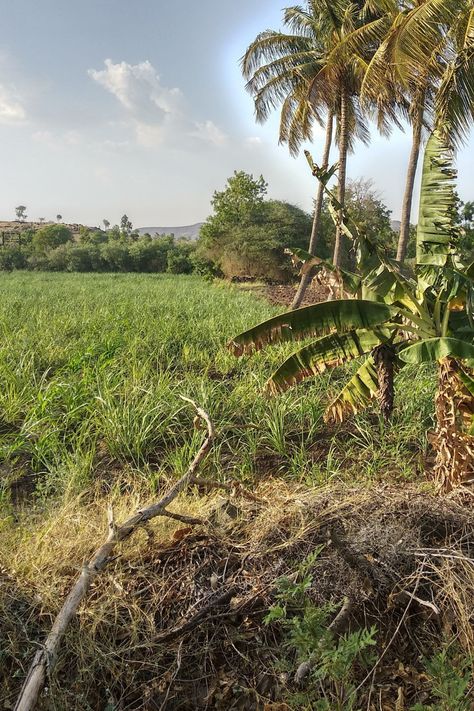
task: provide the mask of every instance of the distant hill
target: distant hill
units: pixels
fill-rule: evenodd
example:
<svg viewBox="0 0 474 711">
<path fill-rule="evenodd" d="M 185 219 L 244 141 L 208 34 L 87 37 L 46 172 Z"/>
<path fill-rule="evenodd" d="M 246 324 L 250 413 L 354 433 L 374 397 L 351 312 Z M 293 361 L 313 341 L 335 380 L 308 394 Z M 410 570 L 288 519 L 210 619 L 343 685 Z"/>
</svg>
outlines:
<svg viewBox="0 0 474 711">
<path fill-rule="evenodd" d="M 153 236 L 156 234 L 174 234 L 175 237 L 185 237 L 192 240 L 196 240 L 198 238 L 200 229 L 203 223 L 201 222 L 192 225 L 184 226 L 155 226 L 138 228 L 138 233 L 142 235 L 148 233 Z"/>
</svg>

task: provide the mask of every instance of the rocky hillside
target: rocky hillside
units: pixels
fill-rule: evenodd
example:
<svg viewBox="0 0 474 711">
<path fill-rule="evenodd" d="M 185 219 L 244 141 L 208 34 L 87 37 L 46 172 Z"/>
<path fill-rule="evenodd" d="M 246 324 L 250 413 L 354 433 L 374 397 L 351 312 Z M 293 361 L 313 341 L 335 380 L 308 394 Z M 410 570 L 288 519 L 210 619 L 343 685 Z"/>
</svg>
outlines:
<svg viewBox="0 0 474 711">
<path fill-rule="evenodd" d="M 139 234 L 143 234 L 148 233 L 152 236 L 156 234 L 172 234 L 176 237 L 185 237 L 192 240 L 196 240 L 198 238 L 200 229 L 203 223 L 199 222 L 192 225 L 184 226 L 158 226 L 142 227 L 138 229 Z"/>
</svg>

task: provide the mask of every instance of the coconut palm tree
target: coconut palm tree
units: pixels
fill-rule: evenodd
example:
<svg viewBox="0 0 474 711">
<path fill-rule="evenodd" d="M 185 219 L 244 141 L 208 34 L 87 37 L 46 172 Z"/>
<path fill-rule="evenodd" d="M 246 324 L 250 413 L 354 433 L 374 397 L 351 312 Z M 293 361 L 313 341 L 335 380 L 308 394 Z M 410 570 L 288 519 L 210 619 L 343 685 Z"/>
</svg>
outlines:
<svg viewBox="0 0 474 711">
<path fill-rule="evenodd" d="M 358 137 L 367 143 L 369 135 L 359 107 L 357 91 L 357 78 L 345 56 L 337 62 L 328 63 L 327 58 L 345 33 L 350 32 L 357 22 L 359 6 L 349 0 L 330 2 L 326 0 L 309 0 L 306 9 L 299 6 L 288 8 L 284 15 L 284 25 L 289 29 L 287 33 L 269 30 L 259 35 L 250 46 L 242 60 L 242 72 L 248 80 L 247 88 L 254 97 L 257 120 L 262 122 L 267 119 L 271 111 L 281 105 L 280 142 L 288 144 L 291 154 L 296 156 L 303 140 L 311 140 L 315 123 L 326 124 L 326 135 L 322 161 L 323 168 L 329 164 L 329 156 L 333 135 L 333 121 L 336 120 L 336 134 L 339 146 L 340 163 L 339 184 L 339 201 L 344 202 L 347 154 Z M 323 194 L 319 185 L 316 197 L 313 224 L 309 248 L 310 253 L 315 254 L 317 243 Z M 312 275 L 308 274 L 303 277 L 292 308 L 300 304 Z M 338 232 L 336 236 L 335 260 L 339 265 L 343 257 L 342 235 Z"/>
<path fill-rule="evenodd" d="M 402 208 L 401 225 L 396 259 L 401 263 L 405 260 L 409 236 L 414 187 L 422 141 L 423 128 L 442 127 L 450 123 L 453 141 L 462 140 L 472 120 L 474 93 L 473 59 L 474 23 L 472 0 L 410 0 L 401 4 L 395 0 L 374 0 L 374 4 L 385 10 L 384 20 L 347 39 L 352 48 L 370 43 L 378 46 L 367 66 L 361 89 L 362 101 L 377 102 L 389 92 L 399 100 L 402 96 L 409 107 L 406 116 L 412 128 L 412 146 L 409 159 Z"/>
<path fill-rule="evenodd" d="M 384 301 L 355 299 L 326 302 L 275 317 L 234 338 L 229 345 L 236 355 L 260 349 L 267 344 L 316 336 L 317 340 L 290 356 L 269 379 L 268 390 L 279 392 L 304 379 L 363 355 L 368 357 L 326 410 L 326 419 L 339 420 L 366 407 L 374 397 L 392 398 L 390 387 L 380 377 L 387 359 L 395 355 L 397 368 L 409 363 L 416 365 L 431 361 L 438 362 L 438 390 L 436 398 L 436 426 L 431 438 L 435 452 L 434 476 L 439 487 L 445 491 L 474 478 L 474 265 L 464 265 L 459 254 L 459 235 L 455 219 L 456 199 L 454 189 L 453 151 L 445 132 L 437 131 L 432 134 L 425 151 L 417 242 L 417 264 L 416 279 L 402 274 L 395 265 L 378 253 L 379 264 L 364 285 L 370 290 L 377 289 L 378 296 L 385 294 Z"/>
</svg>

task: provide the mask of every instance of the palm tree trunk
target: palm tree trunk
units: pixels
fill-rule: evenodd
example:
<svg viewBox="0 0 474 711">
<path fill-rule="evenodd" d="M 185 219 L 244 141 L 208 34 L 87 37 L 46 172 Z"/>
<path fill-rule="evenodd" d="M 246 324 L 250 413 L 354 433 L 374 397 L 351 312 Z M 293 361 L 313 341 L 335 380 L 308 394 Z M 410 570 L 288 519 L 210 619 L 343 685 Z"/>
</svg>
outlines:
<svg viewBox="0 0 474 711">
<path fill-rule="evenodd" d="M 319 181 L 315 202 L 312 229 L 308 250 L 311 255 L 315 256 L 319 233 L 324 194 L 324 185 Z M 311 269 L 308 273 L 302 274 L 300 282 L 291 306 L 292 310 L 299 308 L 304 298 L 306 291 L 314 276 L 314 272 Z M 326 170 L 329 164 L 330 151 L 331 147 L 333 131 L 333 115 L 329 114 L 327 119 L 326 136 L 322 160 L 322 169 Z"/>
<path fill-rule="evenodd" d="M 373 350 L 373 356 L 376 367 L 379 387 L 378 388 L 378 399 L 382 415 L 388 421 L 393 411 L 394 401 L 394 374 L 395 350 L 392 344 L 387 343 L 379 346 Z"/>
<path fill-rule="evenodd" d="M 424 108 L 424 101 L 422 101 L 413 124 L 413 131 L 412 146 L 408 166 L 405 191 L 402 208 L 401 222 L 399 238 L 396 258 L 398 262 L 403 263 L 406 256 L 410 232 L 410 222 L 413 198 L 413 194 L 420 150 Z"/>
<path fill-rule="evenodd" d="M 344 88 L 341 93 L 340 104 L 339 129 L 339 167 L 338 200 L 343 207 L 345 202 L 346 180 L 347 157 L 348 149 L 348 103 L 349 97 L 346 89 Z M 345 266 L 348 256 L 349 249 L 348 240 L 344 234 L 340 224 L 336 228 L 335 246 L 333 257 L 333 264 L 337 267 Z M 343 209 L 340 210 L 339 217 L 340 222 L 342 222 L 343 216 Z"/>
<path fill-rule="evenodd" d="M 449 357 L 440 361 L 438 375 L 438 390 L 435 403 L 436 407 L 436 428 L 429 438 L 435 452 L 435 461 L 433 471 L 435 481 L 440 490 L 444 492 L 450 492 L 456 486 L 474 479 L 474 437 L 466 433 L 466 429 L 463 425 L 463 417 L 470 421 L 474 410 L 474 398 L 463 386 L 456 374 L 460 367 L 455 359 Z"/>
</svg>

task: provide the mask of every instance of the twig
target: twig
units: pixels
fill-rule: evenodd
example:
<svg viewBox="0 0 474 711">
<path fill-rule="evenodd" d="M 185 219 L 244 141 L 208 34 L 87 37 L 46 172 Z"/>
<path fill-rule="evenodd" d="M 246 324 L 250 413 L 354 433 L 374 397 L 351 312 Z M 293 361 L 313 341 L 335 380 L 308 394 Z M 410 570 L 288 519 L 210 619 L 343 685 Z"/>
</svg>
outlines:
<svg viewBox="0 0 474 711">
<path fill-rule="evenodd" d="M 231 493 L 238 492 L 242 497 L 261 504 L 262 499 L 248 491 L 241 483 L 236 481 L 226 482 L 221 482 L 212 480 L 202 479 L 198 477 L 194 477 L 189 483 L 199 488 L 210 489 L 215 489 L 220 488 Z"/>
<path fill-rule="evenodd" d="M 161 500 L 139 511 L 120 526 L 116 526 L 111 508 L 108 512 L 108 536 L 104 544 L 96 550 L 89 563 L 85 564 L 80 575 L 73 586 L 54 622 L 50 632 L 41 648 L 35 655 L 13 711 L 31 711 L 35 707 L 47 673 L 51 673 L 55 665 L 58 651 L 63 635 L 88 591 L 92 581 L 98 573 L 102 571 L 111 560 L 115 546 L 132 534 L 135 529 L 158 516 L 167 516 L 173 518 L 177 516 L 166 511 L 166 507 L 188 486 L 210 448 L 215 435 L 213 425 L 208 414 L 188 398 L 181 396 L 183 400 L 191 404 L 195 409 L 199 418 L 205 422 L 207 429 L 207 435 L 185 474 L 176 482 Z"/>
<path fill-rule="evenodd" d="M 204 523 L 202 519 L 187 516 L 171 512 L 164 510 L 161 515 L 186 524 L 191 525 L 201 525 Z"/>
<path fill-rule="evenodd" d="M 239 591 L 239 586 L 234 586 L 217 596 L 213 596 L 212 600 L 195 614 L 186 622 L 171 629 L 165 631 L 155 636 L 152 641 L 161 643 L 170 641 L 192 630 L 200 624 L 214 608 L 228 603 Z"/>
<path fill-rule="evenodd" d="M 432 552 L 416 552 L 416 551 L 412 554 L 417 557 L 425 557 L 423 558 L 429 557 L 440 558 L 452 560 L 461 560 L 474 565 L 474 559 L 468 557 L 461 554 L 455 555 L 457 554 L 448 554 Z"/>
</svg>

